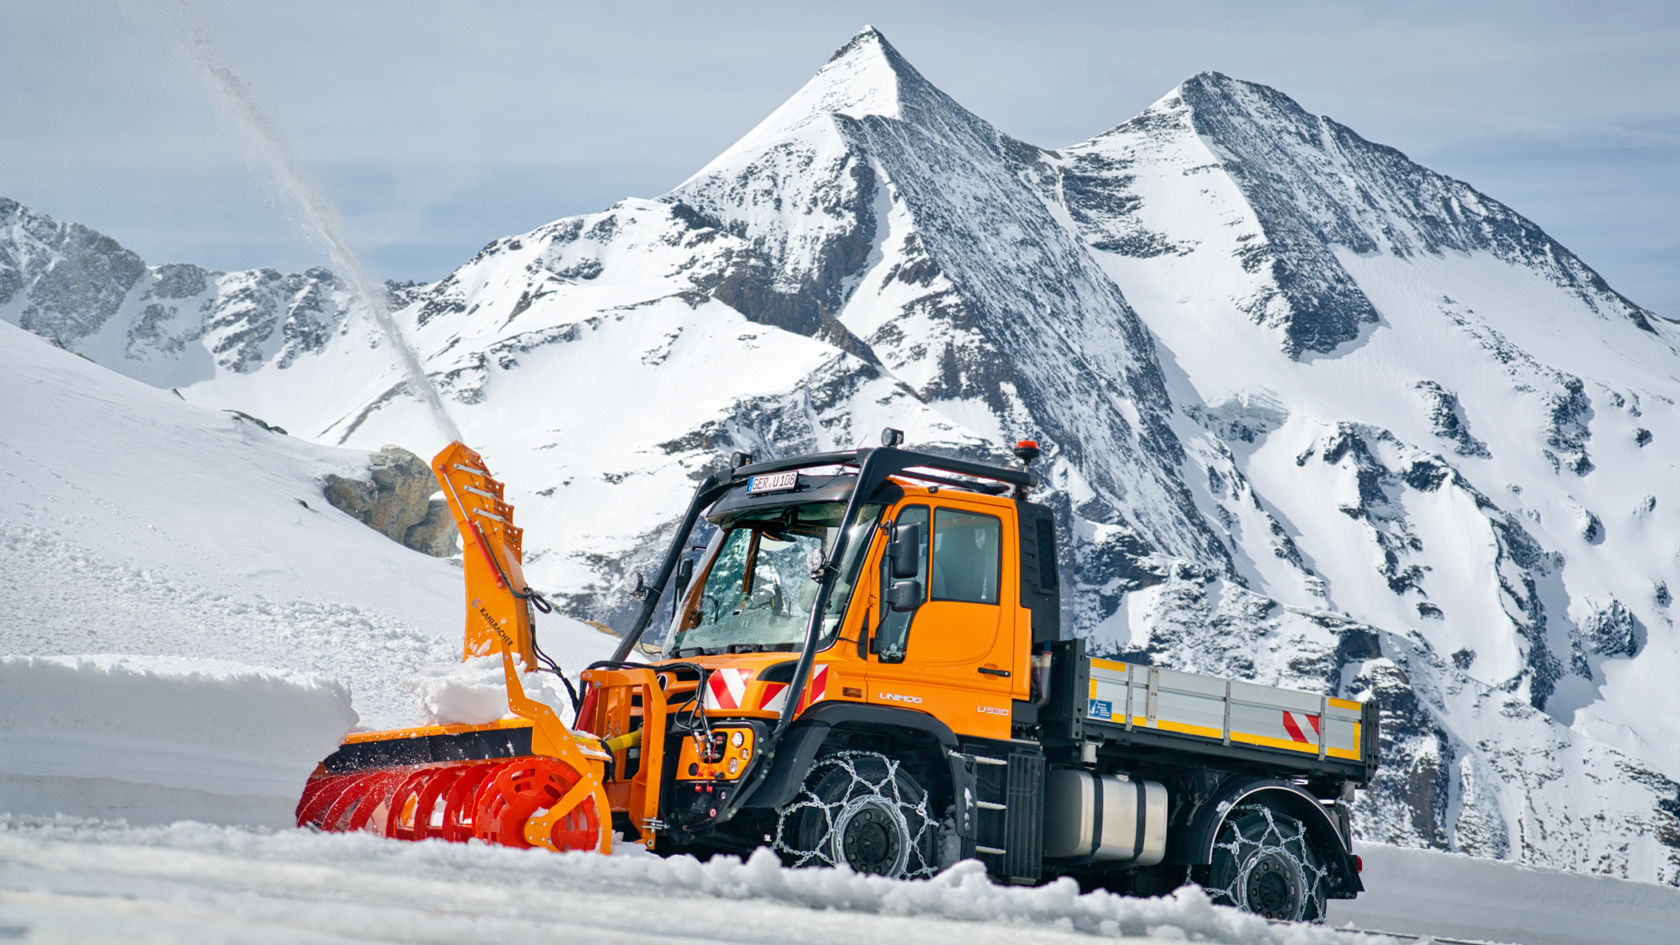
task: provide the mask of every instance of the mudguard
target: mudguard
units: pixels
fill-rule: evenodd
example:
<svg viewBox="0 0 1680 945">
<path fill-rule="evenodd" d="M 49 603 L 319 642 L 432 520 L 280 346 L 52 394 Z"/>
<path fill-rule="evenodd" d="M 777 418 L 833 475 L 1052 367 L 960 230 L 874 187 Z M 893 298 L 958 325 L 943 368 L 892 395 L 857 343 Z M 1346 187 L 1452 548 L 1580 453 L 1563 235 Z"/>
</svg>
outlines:
<svg viewBox="0 0 1680 945">
<path fill-rule="evenodd" d="M 742 806 L 756 808 L 775 808 L 795 799 L 822 746 L 836 729 L 855 728 L 881 728 L 891 730 L 920 732 L 934 740 L 947 755 L 955 785 L 960 793 L 962 784 L 960 759 L 951 756 L 958 753 L 958 741 L 948 726 L 932 716 L 903 709 L 846 702 L 824 702 L 810 708 L 787 729 L 776 749 L 770 770 Z"/>
<path fill-rule="evenodd" d="M 1260 802 L 1298 818 L 1306 828 L 1318 849 L 1326 855 L 1326 864 L 1335 883 L 1332 898 L 1351 898 L 1364 889 L 1353 857 L 1335 820 L 1318 799 L 1298 785 L 1276 779 L 1260 778 L 1233 778 L 1223 783 L 1209 799 L 1188 814 L 1188 823 L 1176 832 L 1176 839 L 1168 843 L 1167 862 L 1196 866 L 1210 864 L 1218 831 L 1230 811 L 1245 802 Z"/>
</svg>

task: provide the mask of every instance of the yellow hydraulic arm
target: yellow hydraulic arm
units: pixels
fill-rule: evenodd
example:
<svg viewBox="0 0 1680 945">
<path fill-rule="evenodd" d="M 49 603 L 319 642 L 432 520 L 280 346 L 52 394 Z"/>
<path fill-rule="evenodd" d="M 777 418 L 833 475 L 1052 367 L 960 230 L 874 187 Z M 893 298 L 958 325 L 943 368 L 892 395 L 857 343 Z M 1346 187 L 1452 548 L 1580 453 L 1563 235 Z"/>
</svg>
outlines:
<svg viewBox="0 0 1680 945">
<path fill-rule="evenodd" d="M 522 574 L 522 530 L 512 524 L 513 507 L 504 500 L 504 485 L 491 476 L 480 455 L 456 441 L 435 456 L 432 465 L 463 539 L 466 603 L 463 659 L 501 651 L 510 711 L 532 723 L 532 753 L 559 759 L 577 771 L 580 780 L 554 806 L 528 820 L 524 831 L 530 843 L 549 847 L 550 828 L 580 804 L 594 803 L 600 828 L 599 852 L 611 851 L 611 811 L 603 785 L 605 765 L 613 759 L 587 736 L 579 738 L 549 706 L 526 696 L 519 678 L 519 669 L 535 669 L 531 608 L 533 595 Z"/>
</svg>

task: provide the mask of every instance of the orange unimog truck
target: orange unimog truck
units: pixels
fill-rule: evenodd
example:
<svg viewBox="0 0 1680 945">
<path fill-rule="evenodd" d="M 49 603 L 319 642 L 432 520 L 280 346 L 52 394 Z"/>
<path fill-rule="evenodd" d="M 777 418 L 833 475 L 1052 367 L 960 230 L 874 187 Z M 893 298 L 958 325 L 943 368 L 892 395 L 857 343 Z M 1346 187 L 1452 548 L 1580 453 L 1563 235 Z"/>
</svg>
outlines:
<svg viewBox="0 0 1680 945">
<path fill-rule="evenodd" d="M 758 462 L 737 452 L 729 474 L 702 482 L 614 657 L 585 669 L 577 721 L 570 729 L 520 691 L 515 661 L 535 665 L 529 610 L 546 605 L 518 576 L 518 536 L 497 484 L 471 451 L 466 467 L 484 479 L 453 488 L 443 453 L 438 468 L 467 544 L 468 654 L 502 651 L 515 718 L 488 726 L 447 726 L 355 735 L 318 772 L 299 807 L 299 821 L 325 829 L 377 829 L 389 834 L 607 850 L 612 828 L 660 853 L 775 849 L 790 865 L 845 865 L 855 871 L 899 877 L 928 876 L 958 859 L 977 858 L 999 882 L 1030 884 L 1066 874 L 1089 886 L 1153 895 L 1194 880 L 1219 901 L 1277 919 L 1323 921 L 1327 898 L 1351 898 L 1363 889 L 1350 847 L 1351 802 L 1377 766 L 1375 705 L 1086 656 L 1082 640 L 1062 639 L 1055 525 L 1051 509 L 1029 500 L 1036 445 L 1017 446 L 1021 468 L 976 463 L 905 450 L 890 429 L 882 447 Z M 641 642 L 659 614 L 670 614 L 659 646 Z M 467 488 L 496 499 L 484 517 L 473 512 Z"/>
</svg>

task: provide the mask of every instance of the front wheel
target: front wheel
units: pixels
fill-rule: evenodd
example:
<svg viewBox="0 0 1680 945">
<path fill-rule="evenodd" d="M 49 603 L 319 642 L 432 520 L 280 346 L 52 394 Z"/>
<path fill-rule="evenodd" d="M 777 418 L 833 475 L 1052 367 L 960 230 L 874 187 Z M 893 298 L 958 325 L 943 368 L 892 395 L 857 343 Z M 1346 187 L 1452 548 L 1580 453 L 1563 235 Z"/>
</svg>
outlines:
<svg viewBox="0 0 1680 945">
<path fill-rule="evenodd" d="M 899 878 L 926 877 L 938 871 L 936 824 L 928 794 L 899 762 L 876 752 L 844 751 L 821 757 L 812 767 L 797 798 L 778 809 L 775 849 L 790 866 L 847 866 L 856 872 Z"/>
<path fill-rule="evenodd" d="M 1298 819 L 1261 804 L 1251 804 L 1234 808 L 1219 829 L 1205 887 L 1216 904 L 1232 905 L 1267 918 L 1292 921 L 1319 922 L 1324 921 L 1329 875 L 1304 825 Z"/>
</svg>

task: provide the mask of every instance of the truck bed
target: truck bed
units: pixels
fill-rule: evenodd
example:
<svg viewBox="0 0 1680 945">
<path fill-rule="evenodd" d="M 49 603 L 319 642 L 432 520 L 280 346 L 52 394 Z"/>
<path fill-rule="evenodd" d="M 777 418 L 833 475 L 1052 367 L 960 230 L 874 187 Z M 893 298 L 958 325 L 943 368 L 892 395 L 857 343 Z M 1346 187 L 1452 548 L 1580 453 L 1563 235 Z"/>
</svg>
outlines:
<svg viewBox="0 0 1680 945">
<path fill-rule="evenodd" d="M 1081 741 L 1099 735 L 1102 741 L 1148 749 L 1176 750 L 1278 766 L 1294 774 L 1334 776 L 1365 783 L 1375 766 L 1378 731 L 1376 705 L 1146 665 L 1085 657 L 1081 645 L 1058 657 L 1070 671 L 1058 673 L 1058 684 L 1067 686 L 1065 699 L 1071 704 L 1067 735 Z"/>
</svg>

